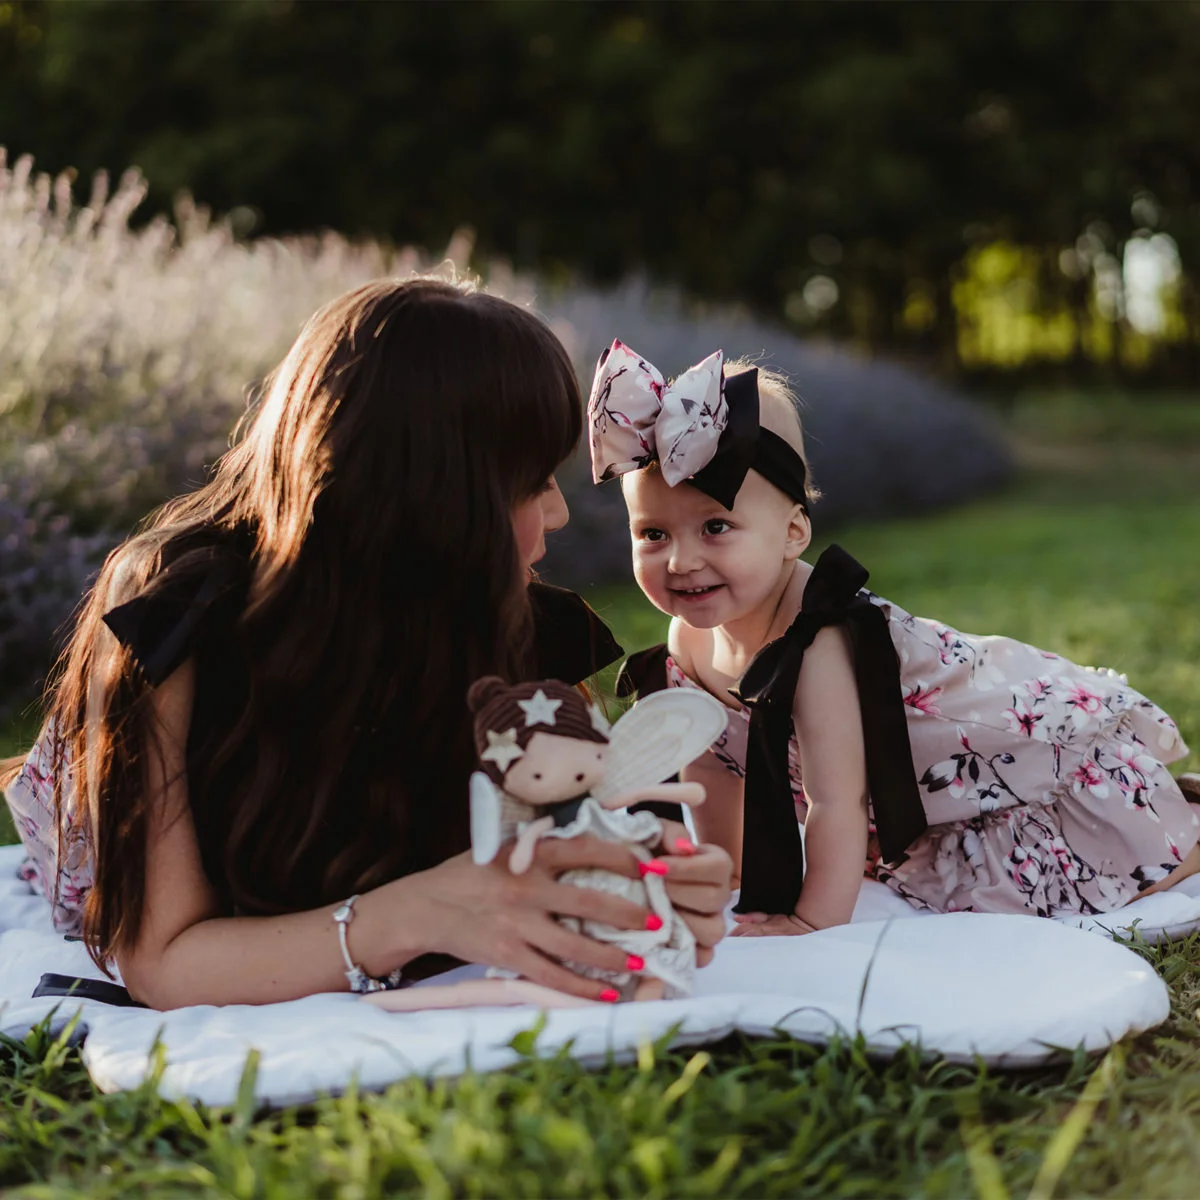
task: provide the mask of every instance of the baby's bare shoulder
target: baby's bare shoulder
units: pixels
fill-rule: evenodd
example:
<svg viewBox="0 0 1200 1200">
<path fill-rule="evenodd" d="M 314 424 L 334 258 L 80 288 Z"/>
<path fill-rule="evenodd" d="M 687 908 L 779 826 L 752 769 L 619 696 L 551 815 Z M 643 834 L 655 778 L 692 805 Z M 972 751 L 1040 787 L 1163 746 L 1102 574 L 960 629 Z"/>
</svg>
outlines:
<svg viewBox="0 0 1200 1200">
<path fill-rule="evenodd" d="M 710 630 L 696 629 L 691 627 L 677 618 L 673 618 L 670 624 L 667 641 L 668 651 L 680 670 L 693 679 L 697 679 L 705 664 L 710 664 L 712 656 L 712 636 Z"/>
</svg>

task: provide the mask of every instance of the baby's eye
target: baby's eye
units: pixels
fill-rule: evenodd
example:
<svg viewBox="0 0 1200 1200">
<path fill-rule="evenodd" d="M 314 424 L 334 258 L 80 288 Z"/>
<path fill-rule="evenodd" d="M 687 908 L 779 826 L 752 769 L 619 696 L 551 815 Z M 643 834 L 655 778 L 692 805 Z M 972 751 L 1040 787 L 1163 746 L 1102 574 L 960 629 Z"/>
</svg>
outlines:
<svg viewBox="0 0 1200 1200">
<path fill-rule="evenodd" d="M 732 528 L 727 520 L 720 518 L 714 518 L 705 522 L 704 529 L 705 534 L 714 535 L 720 535 Z"/>
<path fill-rule="evenodd" d="M 658 543 L 665 540 L 667 534 L 663 530 L 651 527 L 641 530 L 638 535 L 640 540 L 652 543 Z"/>
</svg>

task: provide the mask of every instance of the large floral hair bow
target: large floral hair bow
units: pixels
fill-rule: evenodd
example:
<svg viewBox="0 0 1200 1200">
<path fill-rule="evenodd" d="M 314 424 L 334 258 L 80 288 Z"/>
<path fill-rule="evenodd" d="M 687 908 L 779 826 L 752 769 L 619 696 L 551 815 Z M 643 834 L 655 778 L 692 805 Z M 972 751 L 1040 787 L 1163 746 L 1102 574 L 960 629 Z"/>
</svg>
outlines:
<svg viewBox="0 0 1200 1200">
<path fill-rule="evenodd" d="M 760 427 L 756 368 L 726 378 L 720 349 L 680 375 L 669 386 L 657 368 L 617 339 L 599 359 L 588 403 L 589 438 L 594 480 L 597 484 L 656 462 L 670 487 L 688 481 L 729 510 L 751 466 L 802 504 L 806 504 L 805 471 L 802 458 L 780 437 Z"/>
</svg>

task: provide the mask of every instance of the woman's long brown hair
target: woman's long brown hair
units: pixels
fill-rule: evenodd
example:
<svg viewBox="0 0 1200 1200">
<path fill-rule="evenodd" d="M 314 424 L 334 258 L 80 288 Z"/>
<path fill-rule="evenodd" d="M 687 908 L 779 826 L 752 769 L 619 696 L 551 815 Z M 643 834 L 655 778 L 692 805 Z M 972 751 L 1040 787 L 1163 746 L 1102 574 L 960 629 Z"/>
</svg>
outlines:
<svg viewBox="0 0 1200 1200">
<path fill-rule="evenodd" d="M 147 814 L 146 761 L 154 746 L 149 686 L 101 621 L 110 607 L 183 572 L 209 570 L 215 541 L 238 534 L 251 545 L 249 595 L 237 629 L 249 673 L 249 698 L 211 762 L 190 764 L 188 784 L 202 795 L 231 760 L 253 764 L 236 782 L 222 857 L 227 892 L 239 912 L 258 913 L 322 904 L 440 861 L 468 846 L 466 785 L 474 754 L 465 696 L 472 681 L 487 673 L 527 678 L 531 629 L 525 581 L 510 526 L 512 505 L 537 493 L 579 439 L 582 413 L 577 381 L 565 351 L 541 320 L 506 301 L 444 281 L 372 282 L 334 301 L 311 319 L 270 381 L 244 436 L 220 461 L 209 484 L 159 509 L 141 532 L 112 553 L 81 612 L 52 697 L 51 712 L 95 853 L 95 880 L 84 914 L 85 941 L 101 966 L 137 938 L 145 895 Z M 297 893 L 298 867 L 322 864 L 309 892 Z"/>
</svg>

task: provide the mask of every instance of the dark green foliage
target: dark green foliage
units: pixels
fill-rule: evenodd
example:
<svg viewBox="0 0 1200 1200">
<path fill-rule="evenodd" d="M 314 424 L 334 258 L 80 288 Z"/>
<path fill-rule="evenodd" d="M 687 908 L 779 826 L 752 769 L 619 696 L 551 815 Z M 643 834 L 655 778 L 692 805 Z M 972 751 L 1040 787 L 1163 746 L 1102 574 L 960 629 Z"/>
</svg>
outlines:
<svg viewBox="0 0 1200 1200">
<path fill-rule="evenodd" d="M 766 0 L 561 4 L 530 0 L 405 4 L 239 0 L 230 3 L 21 0 L 0 6 L 0 142 L 35 155 L 45 169 L 142 166 L 157 191 L 156 210 L 185 186 L 222 211 L 243 206 L 245 223 L 277 232 L 327 226 L 439 247 L 459 224 L 478 228 L 480 250 L 552 271 L 569 266 L 606 281 L 643 268 L 707 297 L 738 298 L 776 317 L 787 311 L 832 333 L 953 363 L 956 353 L 952 288 L 968 245 L 1004 237 L 1046 252 L 1046 269 L 1035 283 L 1044 303 L 1086 312 L 1092 285 L 1057 271 L 1057 254 L 1090 228 L 1115 255 L 1140 223 L 1130 204 L 1145 192 L 1193 280 L 1179 301 L 1194 344 L 1200 337 L 1200 75 L 1194 69 L 1200 14 L 1197 3 L 973 4 L 770 3 Z M 821 317 L 796 302 L 814 274 L 831 275 L 843 298 Z M 1196 376 L 1196 347 L 1176 349 L 1175 370 Z M 901 319 L 915 287 L 929 313 L 915 323 Z"/>
</svg>

